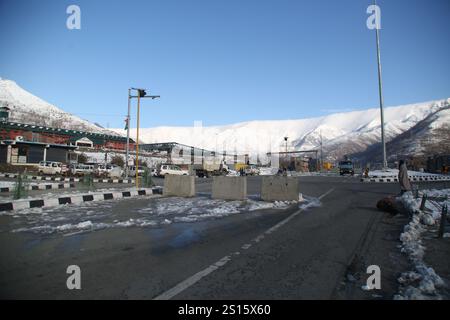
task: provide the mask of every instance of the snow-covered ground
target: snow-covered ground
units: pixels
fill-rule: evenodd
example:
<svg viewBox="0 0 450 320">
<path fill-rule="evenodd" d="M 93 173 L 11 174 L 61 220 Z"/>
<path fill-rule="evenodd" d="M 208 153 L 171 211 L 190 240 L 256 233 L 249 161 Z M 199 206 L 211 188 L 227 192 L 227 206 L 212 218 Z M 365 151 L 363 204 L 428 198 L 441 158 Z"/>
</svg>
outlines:
<svg viewBox="0 0 450 320">
<path fill-rule="evenodd" d="M 288 171 L 286 176 L 294 176 L 292 177 L 301 176 L 334 176 L 338 174 L 335 172 L 306 172 Z M 274 167 L 261 167 L 260 169 L 259 167 L 260 173 L 260 175 L 264 176 L 269 175 L 276 175 L 278 171 L 278 168 Z"/>
<path fill-rule="evenodd" d="M 16 218 L 12 225 L 17 225 L 11 232 L 30 232 L 42 234 L 86 232 L 109 228 L 126 227 L 155 227 L 175 223 L 188 223 L 221 218 L 236 214 L 243 214 L 257 210 L 272 209 L 282 210 L 296 204 L 301 208 L 305 209 L 316 206 L 320 206 L 320 201 L 315 198 L 306 197 L 300 202 L 266 202 L 258 200 L 258 196 L 251 196 L 247 201 L 230 201 L 211 199 L 210 194 L 202 194 L 194 198 L 181 198 L 177 197 L 148 199 L 147 206 L 136 208 L 131 207 L 125 212 L 112 209 L 118 204 L 113 201 L 91 202 L 80 205 L 69 205 L 46 209 L 40 208 L 27 209 L 8 214 Z M 131 199 L 123 199 L 122 202 L 135 201 Z"/>
<path fill-rule="evenodd" d="M 87 156 L 89 162 L 97 163 L 101 164 L 105 163 L 105 157 L 107 163 L 110 163 L 114 156 L 120 156 L 125 162 L 125 154 L 117 152 L 105 152 L 101 151 L 95 152 L 86 152 L 76 151 L 80 154 L 82 153 Z M 155 168 L 158 164 L 166 162 L 166 158 L 155 157 L 151 157 L 141 153 L 139 155 L 139 160 L 146 162 L 149 168 Z M 129 161 L 135 163 L 135 155 L 130 154 Z"/>
<path fill-rule="evenodd" d="M 372 177 L 380 178 L 389 177 L 397 177 L 400 170 L 396 169 L 388 169 L 386 170 L 377 170 L 369 171 L 369 176 Z M 408 176 L 411 177 L 441 177 L 444 176 L 440 174 L 426 173 L 427 172 L 414 171 L 408 170 Z"/>
<path fill-rule="evenodd" d="M 444 281 L 434 270 L 431 266 L 427 266 L 423 259 L 425 254 L 426 248 L 423 243 L 422 239 L 425 232 L 438 225 L 441 214 L 441 205 L 445 203 L 450 204 L 450 189 L 438 190 L 422 190 L 419 198 L 416 199 L 410 191 L 406 193 L 399 199 L 409 211 L 413 213 L 412 221 L 404 227 L 404 231 L 400 237 L 402 243 L 401 248 L 402 252 L 406 253 L 415 268 L 413 270 L 402 273 L 398 280 L 400 284 L 399 293 L 393 298 L 398 300 L 409 299 L 414 300 L 421 299 L 442 299 L 438 290 L 446 286 Z M 434 201 L 426 201 L 426 210 L 420 211 L 421 198 L 424 193 L 429 197 L 447 197 L 447 201 L 440 201 L 439 204 Z"/>
</svg>

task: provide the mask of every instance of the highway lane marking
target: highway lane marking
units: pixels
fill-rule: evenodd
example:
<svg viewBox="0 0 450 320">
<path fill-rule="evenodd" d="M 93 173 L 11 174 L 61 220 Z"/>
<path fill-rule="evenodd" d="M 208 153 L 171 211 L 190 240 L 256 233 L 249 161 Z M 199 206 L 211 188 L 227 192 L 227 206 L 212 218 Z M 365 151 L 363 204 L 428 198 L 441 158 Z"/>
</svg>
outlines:
<svg viewBox="0 0 450 320">
<path fill-rule="evenodd" d="M 222 267 L 232 259 L 232 256 L 240 255 L 240 251 L 236 251 L 229 255 L 225 256 L 216 262 L 179 283 L 175 286 L 152 299 L 155 300 L 168 300 L 172 298 L 180 293 L 184 291 L 208 275 Z M 265 235 L 269 235 L 291 220 L 302 212 L 311 206 L 306 206 L 301 208 L 286 218 L 256 237 L 251 242 L 257 243 L 261 241 L 265 238 Z M 317 198 L 320 200 L 335 190 L 332 188 Z M 248 249 L 253 245 L 250 243 L 246 243 L 240 248 L 244 250 Z"/>
</svg>

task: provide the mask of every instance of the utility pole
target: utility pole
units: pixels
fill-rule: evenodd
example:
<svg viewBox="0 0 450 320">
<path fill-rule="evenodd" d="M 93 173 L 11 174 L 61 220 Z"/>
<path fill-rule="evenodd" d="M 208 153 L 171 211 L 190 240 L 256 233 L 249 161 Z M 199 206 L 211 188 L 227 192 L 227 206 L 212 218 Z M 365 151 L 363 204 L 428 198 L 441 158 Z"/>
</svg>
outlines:
<svg viewBox="0 0 450 320">
<path fill-rule="evenodd" d="M 136 159 L 135 163 L 136 167 L 135 168 L 136 174 L 135 183 L 137 189 L 139 186 L 139 178 L 138 180 L 139 174 L 138 158 L 139 156 L 139 135 L 140 113 L 140 98 L 151 98 L 152 100 L 161 97 L 158 95 L 147 95 L 146 90 L 147 89 L 130 88 L 129 91 L 129 109 L 130 111 L 130 99 L 132 98 L 136 98 L 138 99 L 137 108 L 137 120 L 136 143 Z M 127 151 L 129 148 L 129 126 L 128 124 L 127 145 Z M 137 91 L 137 96 L 131 96 L 131 90 L 133 90 Z M 129 116 L 129 112 L 128 113 L 128 118 Z"/>
<path fill-rule="evenodd" d="M 286 163 L 285 162 L 286 169 L 289 164 L 288 153 L 287 154 L 288 150 L 287 143 L 288 139 L 287 135 L 285 138 L 284 136 L 285 144 L 285 161 Z"/>
<path fill-rule="evenodd" d="M 139 166 L 138 168 L 139 162 L 139 158 L 138 160 L 139 154 L 139 134 L 140 114 L 140 93 L 139 91 L 137 98 L 137 122 L 136 141 L 136 154 L 135 173 L 135 180 L 136 188 L 140 187 L 139 186 L 139 174 L 138 176 L 139 170 Z"/>
<path fill-rule="evenodd" d="M 130 130 L 130 109 L 131 93 L 131 89 L 128 89 L 128 110 L 126 123 L 127 127 L 127 136 L 126 151 L 125 170 L 126 175 L 128 178 L 129 168 L 129 164 L 128 166 L 129 158 L 129 148 Z"/>
<path fill-rule="evenodd" d="M 381 120 L 381 141 L 382 145 L 383 165 L 383 169 L 387 169 L 386 147 L 385 142 L 384 119 L 383 101 L 382 88 L 382 78 L 381 63 L 380 52 L 379 29 L 380 25 L 377 25 L 375 29 L 376 29 L 376 35 L 377 57 L 378 71 L 379 93 L 380 112 Z M 376 6 L 376 2 L 375 0 L 375 4 Z M 378 10 L 377 13 L 378 15 Z"/>
<path fill-rule="evenodd" d="M 320 150 L 321 154 L 320 163 L 320 167 L 319 171 L 322 171 L 323 165 L 323 144 L 321 130 L 320 132 Z"/>
<path fill-rule="evenodd" d="M 284 137 L 285 143 L 285 147 L 286 157 L 287 155 L 288 148 L 287 145 L 288 137 L 286 137 L 288 136 Z"/>
</svg>

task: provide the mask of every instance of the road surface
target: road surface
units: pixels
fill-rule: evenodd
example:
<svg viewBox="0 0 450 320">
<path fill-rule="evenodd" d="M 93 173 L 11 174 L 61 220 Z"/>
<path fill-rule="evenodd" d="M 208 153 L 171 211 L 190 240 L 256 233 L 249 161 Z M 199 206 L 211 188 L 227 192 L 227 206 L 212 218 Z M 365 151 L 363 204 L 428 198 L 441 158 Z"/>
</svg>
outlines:
<svg viewBox="0 0 450 320">
<path fill-rule="evenodd" d="M 90 206 L 68 206 L 19 215 L 0 215 L 0 297 L 26 299 L 275 299 L 352 299 L 391 298 L 396 289 L 395 279 L 400 268 L 407 268 L 407 261 L 398 251 L 398 236 L 407 218 L 389 216 L 376 210 L 375 203 L 386 195 L 398 193 L 398 184 L 361 183 L 356 177 L 300 177 L 300 190 L 308 200 L 308 207 L 293 205 L 283 209 L 273 208 L 247 210 L 241 208 L 239 213 L 221 215 L 209 218 L 201 212 L 193 214 L 202 218 L 187 223 L 183 211 L 189 209 L 170 199 L 158 198 L 132 199 L 107 201 Z M 133 222 L 130 226 L 100 228 L 96 231 L 56 232 L 48 227 L 50 219 L 59 219 L 70 226 L 90 216 L 102 226 Z M 363 283 L 365 266 L 370 263 L 381 265 L 383 288 L 378 294 L 362 292 L 358 286 Z M 69 265 L 78 265 L 81 269 L 81 290 L 68 290 L 66 286 L 67 275 L 66 270 Z M 197 192 L 205 198 L 211 190 L 211 179 L 197 179 Z M 248 177 L 248 195 L 257 195 L 259 191 L 260 177 Z M 356 286 L 345 282 L 348 273 L 363 275 Z M 153 216 L 151 221 L 142 218 L 150 211 Z M 19 231 L 27 227 L 34 227 L 33 232 Z M 431 183 L 436 187 L 442 187 L 443 183 Z M 156 179 L 159 185 L 164 181 Z"/>
</svg>

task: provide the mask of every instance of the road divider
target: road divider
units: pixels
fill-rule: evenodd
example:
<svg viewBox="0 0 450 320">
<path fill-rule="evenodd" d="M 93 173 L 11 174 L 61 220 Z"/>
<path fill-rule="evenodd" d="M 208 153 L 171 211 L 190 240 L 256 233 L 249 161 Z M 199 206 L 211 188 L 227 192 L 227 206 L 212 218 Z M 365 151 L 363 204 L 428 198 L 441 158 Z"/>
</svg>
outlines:
<svg viewBox="0 0 450 320">
<path fill-rule="evenodd" d="M 247 199 L 247 177 L 234 176 L 213 176 L 212 195 L 212 199 L 235 200 L 243 200 Z"/>
<path fill-rule="evenodd" d="M 408 179 L 412 182 L 416 182 L 425 181 L 429 182 L 438 181 L 450 181 L 450 177 L 446 176 L 413 176 Z M 374 177 L 366 178 L 361 178 L 360 182 L 372 182 L 391 183 L 398 182 L 398 178 L 394 176 L 390 177 L 384 177 L 378 178 Z"/>
<path fill-rule="evenodd" d="M 39 183 L 41 184 L 27 185 L 26 188 L 28 190 L 42 190 L 59 189 L 74 188 L 76 187 L 74 183 L 62 183 L 58 184 L 58 183 L 49 184 Z M 1 193 L 13 192 L 15 188 L 16 187 L 2 187 L 0 190 Z"/>
<path fill-rule="evenodd" d="M 29 180 L 43 181 L 68 182 L 83 182 L 84 178 L 66 177 L 41 176 L 39 176 L 27 175 L 22 178 Z M 134 179 L 110 179 L 96 178 L 92 180 L 95 183 L 123 183 L 130 184 L 134 183 Z M 17 178 L 19 174 L 5 173 L 0 173 L 0 177 L 11 178 Z"/>
<path fill-rule="evenodd" d="M 133 188 L 119 191 L 115 190 L 99 192 L 93 192 L 81 194 L 76 194 L 52 197 L 15 200 L 0 202 L 0 212 L 5 211 L 11 211 L 34 208 L 45 207 L 51 207 L 68 204 L 80 204 L 85 202 L 120 199 L 151 195 L 162 194 L 162 187 L 154 187 L 152 188 L 145 188 L 137 189 Z"/>
<path fill-rule="evenodd" d="M 163 195 L 166 196 L 192 197 L 196 196 L 195 195 L 195 176 L 170 175 L 166 175 L 164 180 L 164 184 Z"/>
<path fill-rule="evenodd" d="M 262 200 L 267 201 L 299 201 L 299 181 L 296 177 L 273 176 L 262 176 L 261 192 L 261 196 Z"/>
</svg>

